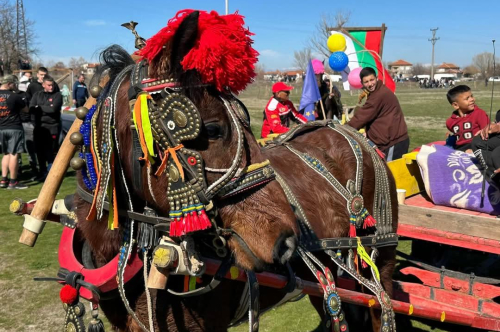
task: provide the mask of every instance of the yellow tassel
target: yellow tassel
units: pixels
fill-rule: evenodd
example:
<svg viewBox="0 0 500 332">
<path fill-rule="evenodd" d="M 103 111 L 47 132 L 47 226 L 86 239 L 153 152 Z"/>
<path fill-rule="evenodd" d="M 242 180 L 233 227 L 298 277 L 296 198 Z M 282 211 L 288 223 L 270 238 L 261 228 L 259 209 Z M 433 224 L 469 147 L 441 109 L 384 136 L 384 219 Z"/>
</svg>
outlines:
<svg viewBox="0 0 500 332">
<path fill-rule="evenodd" d="M 361 241 L 359 237 L 357 237 L 357 252 L 360 258 L 366 263 L 373 269 L 378 280 L 380 281 L 380 277 L 379 272 L 377 267 L 371 259 L 367 252 L 365 250 L 361 243 Z"/>
<path fill-rule="evenodd" d="M 141 101 L 141 114 L 142 128 L 144 135 L 144 137 L 149 154 L 149 156 L 155 156 L 154 149 L 154 140 L 152 132 L 150 120 L 149 118 L 148 99 L 151 99 L 150 95 L 142 94 L 139 97 Z M 152 165 L 154 161 L 150 158 Z"/>
</svg>

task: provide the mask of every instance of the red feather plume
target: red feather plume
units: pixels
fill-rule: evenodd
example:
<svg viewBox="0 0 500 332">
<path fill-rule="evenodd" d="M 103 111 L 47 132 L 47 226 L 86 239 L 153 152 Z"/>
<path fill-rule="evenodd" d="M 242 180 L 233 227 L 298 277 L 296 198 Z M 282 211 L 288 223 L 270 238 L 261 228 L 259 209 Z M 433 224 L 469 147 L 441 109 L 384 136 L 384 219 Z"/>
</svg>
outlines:
<svg viewBox="0 0 500 332">
<path fill-rule="evenodd" d="M 255 69 L 258 53 L 252 46 L 253 40 L 249 37 L 254 34 L 244 27 L 244 17 L 238 13 L 226 15 L 220 15 L 214 11 L 209 12 L 199 11 L 198 30 L 198 37 L 194 47 L 188 53 L 181 62 L 184 70 L 195 69 L 201 76 L 203 83 L 215 85 L 219 91 L 223 91 L 225 87 L 229 87 L 233 92 L 238 92 L 244 89 L 249 82 L 256 76 Z M 169 20 L 167 26 L 161 30 L 147 41 L 145 47 L 137 53 L 142 57 L 151 61 L 159 54 L 163 46 L 172 38 L 185 17 L 195 10 L 187 9 L 178 12 L 173 18 Z"/>
</svg>

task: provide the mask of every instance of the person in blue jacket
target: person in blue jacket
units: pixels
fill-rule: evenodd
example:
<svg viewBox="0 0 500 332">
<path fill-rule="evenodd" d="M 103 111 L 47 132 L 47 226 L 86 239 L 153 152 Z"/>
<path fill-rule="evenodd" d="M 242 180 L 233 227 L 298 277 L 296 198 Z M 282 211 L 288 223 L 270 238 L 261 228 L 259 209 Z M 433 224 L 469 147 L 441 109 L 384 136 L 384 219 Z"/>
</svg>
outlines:
<svg viewBox="0 0 500 332">
<path fill-rule="evenodd" d="M 77 107 L 83 106 L 89 96 L 87 87 L 84 81 L 85 81 L 85 76 L 82 74 L 80 74 L 78 80 L 74 83 L 73 88 L 73 104 Z"/>
</svg>

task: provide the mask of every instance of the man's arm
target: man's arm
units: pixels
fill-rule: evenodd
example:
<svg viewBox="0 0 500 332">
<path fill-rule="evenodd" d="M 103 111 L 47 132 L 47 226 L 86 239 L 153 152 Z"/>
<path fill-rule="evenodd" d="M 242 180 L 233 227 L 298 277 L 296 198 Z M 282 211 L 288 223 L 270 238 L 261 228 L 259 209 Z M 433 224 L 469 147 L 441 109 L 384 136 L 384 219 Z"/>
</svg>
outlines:
<svg viewBox="0 0 500 332">
<path fill-rule="evenodd" d="M 77 86 L 78 82 L 75 82 L 73 86 L 72 93 L 73 104 L 74 103 L 76 103 L 76 94 Z"/>
<path fill-rule="evenodd" d="M 368 99 L 363 106 L 356 111 L 353 117 L 347 124 L 354 128 L 358 130 L 364 127 L 371 121 L 376 118 L 380 110 L 378 109 L 377 105 L 372 104 Z"/>
<path fill-rule="evenodd" d="M 48 113 L 55 113 L 60 112 L 60 111 L 62 107 L 62 97 L 60 93 L 54 93 L 52 97 L 52 101 L 51 105 L 38 105 L 42 110 L 43 112 Z"/>
<path fill-rule="evenodd" d="M 304 116 L 297 111 L 292 102 L 289 102 L 288 105 L 295 122 L 304 124 L 305 123 L 308 121 Z"/>
</svg>

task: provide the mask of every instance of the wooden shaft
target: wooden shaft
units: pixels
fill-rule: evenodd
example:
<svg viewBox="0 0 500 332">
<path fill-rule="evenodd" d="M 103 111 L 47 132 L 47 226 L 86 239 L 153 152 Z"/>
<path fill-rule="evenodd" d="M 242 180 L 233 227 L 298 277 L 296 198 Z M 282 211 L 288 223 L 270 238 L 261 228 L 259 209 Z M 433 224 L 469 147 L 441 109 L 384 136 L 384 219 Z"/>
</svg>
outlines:
<svg viewBox="0 0 500 332">
<path fill-rule="evenodd" d="M 323 116 L 323 120 L 326 120 L 325 112 L 323 104 L 322 99 L 319 100 L 320 103 Z"/>
<path fill-rule="evenodd" d="M 76 147 L 69 141 L 71 134 L 78 131 L 82 123 L 82 120 L 76 118 L 73 124 L 67 134 L 59 150 L 40 192 L 36 204 L 31 213 L 31 217 L 37 219 L 40 223 L 44 223 L 46 218 L 51 211 L 53 203 L 61 184 L 71 159 L 74 155 Z M 24 228 L 20 237 L 19 242 L 28 246 L 33 247 L 37 240 L 38 234 L 25 228 Z"/>
<path fill-rule="evenodd" d="M 170 271 L 168 268 L 159 268 L 154 264 L 152 264 L 151 267 L 147 282 L 147 287 L 153 289 L 165 289 L 168 281 L 168 278 Z"/>
<path fill-rule="evenodd" d="M 41 231 L 46 218 L 51 211 L 54 201 L 72 157 L 74 156 L 76 148 L 70 141 L 69 139 L 72 133 L 79 131 L 82 121 L 81 119 L 76 118 L 68 132 L 60 148 L 44 183 L 38 197 L 37 202 L 30 215 L 31 222 L 36 221 L 40 227 L 40 231 L 37 233 L 27 229 L 25 225 L 23 225 L 23 231 L 18 242 L 31 247 L 35 245 L 38 235 Z M 95 99 L 90 97 L 85 104 L 85 107 L 89 108 L 95 103 Z"/>
</svg>

